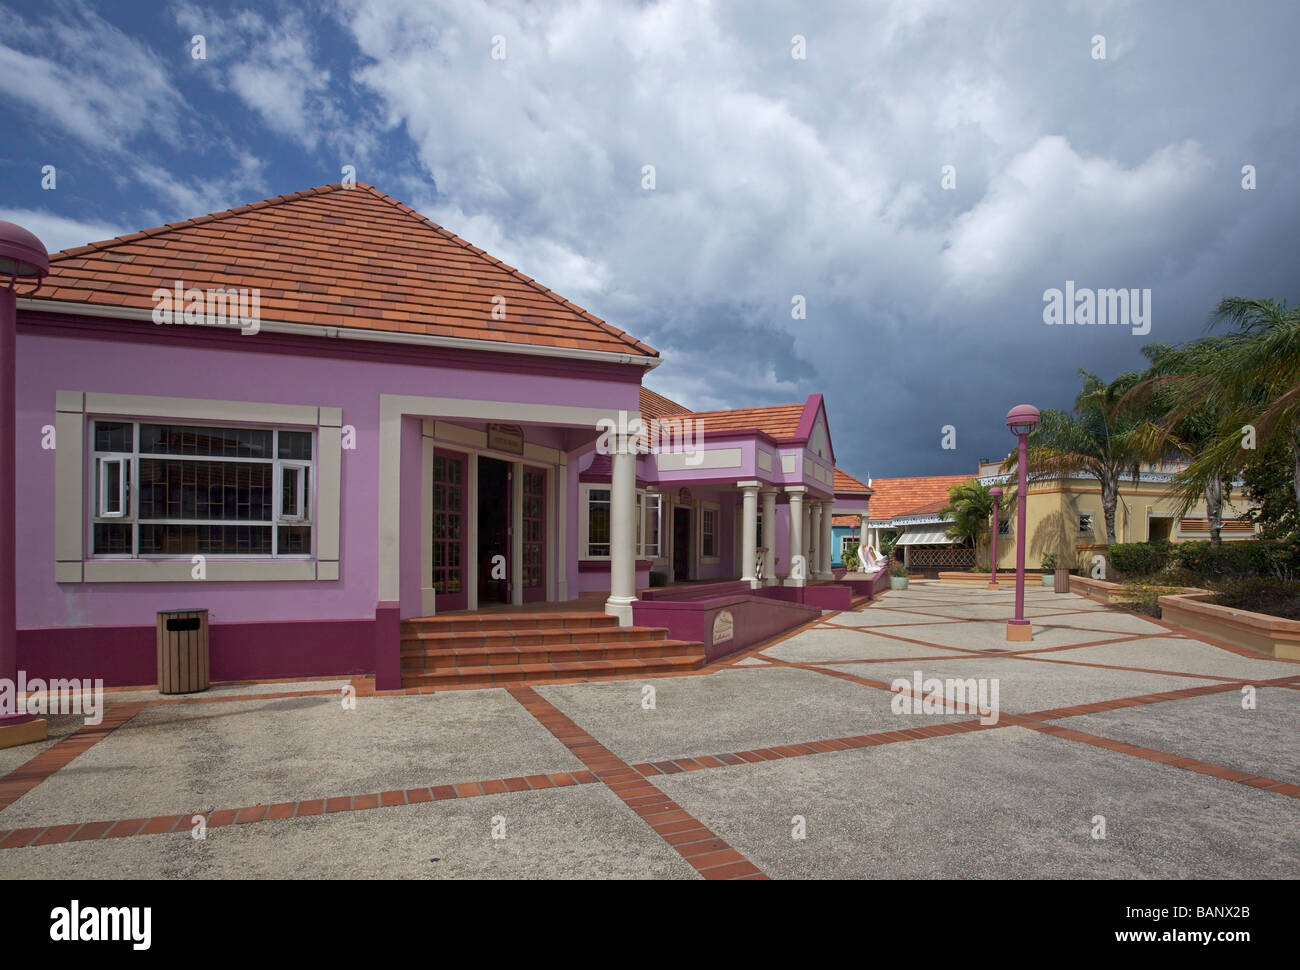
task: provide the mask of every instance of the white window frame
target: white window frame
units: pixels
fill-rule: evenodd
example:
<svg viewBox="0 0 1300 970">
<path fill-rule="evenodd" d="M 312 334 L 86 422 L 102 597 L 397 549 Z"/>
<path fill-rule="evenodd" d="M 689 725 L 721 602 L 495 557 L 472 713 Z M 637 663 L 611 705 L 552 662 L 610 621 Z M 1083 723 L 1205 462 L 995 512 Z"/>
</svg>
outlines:
<svg viewBox="0 0 1300 970">
<path fill-rule="evenodd" d="M 1095 534 L 1095 516 L 1091 513 L 1078 513 L 1077 518 L 1077 535 L 1082 536 L 1089 536 Z M 1083 519 L 1086 519 L 1088 524 L 1086 529 L 1083 527 Z"/>
<path fill-rule="evenodd" d="M 98 519 L 128 518 L 130 513 L 131 493 L 130 483 L 131 479 L 132 461 L 130 456 L 113 453 L 102 453 L 96 457 L 97 479 L 95 491 L 95 514 Z M 112 466 L 117 466 L 119 470 L 117 505 L 117 511 L 107 511 L 105 501 L 108 496 L 108 469 Z"/>
<path fill-rule="evenodd" d="M 304 484 L 307 479 L 311 479 L 314 486 L 313 463 L 297 459 L 291 460 L 277 460 L 275 475 L 275 525 L 285 524 L 298 526 L 311 523 L 311 487 Z M 297 471 L 299 475 L 296 490 L 296 504 L 299 511 L 298 515 L 285 514 L 283 503 L 284 496 L 283 481 L 284 472 L 291 470 Z"/>
<path fill-rule="evenodd" d="M 998 535 L 1000 538 L 1007 537 L 1012 535 L 1012 519 L 1008 518 L 1000 518 L 998 525 Z"/>
<path fill-rule="evenodd" d="M 612 525 L 612 509 L 613 503 L 612 484 L 592 483 L 582 483 L 580 487 L 578 519 L 579 532 L 578 541 L 579 559 L 589 561 L 610 561 L 610 555 L 591 555 L 590 550 L 590 532 L 591 494 L 593 490 L 605 491 L 609 493 L 609 501 L 611 520 Z"/>
<path fill-rule="evenodd" d="M 634 550 L 638 560 L 650 559 L 656 561 L 665 559 L 663 514 L 664 504 L 663 492 L 649 489 L 637 489 L 635 498 L 636 534 L 634 540 Z M 610 554 L 592 554 L 590 550 L 591 491 L 608 491 L 611 520 L 613 512 L 613 500 L 612 485 L 604 483 L 581 483 L 579 498 L 579 528 L 578 545 L 581 561 L 609 562 L 612 558 Z M 652 556 L 648 551 L 644 540 L 647 516 L 652 505 L 646 501 L 647 496 L 657 498 L 657 511 L 659 518 L 659 541 L 657 550 Z"/>
<path fill-rule="evenodd" d="M 716 564 L 720 562 L 720 527 L 721 523 L 720 504 L 701 501 L 699 507 L 697 550 L 699 562 L 703 564 Z M 713 555 L 705 555 L 704 546 L 706 520 L 711 514 L 713 521 Z"/>
<path fill-rule="evenodd" d="M 664 558 L 663 539 L 663 494 L 655 490 L 646 489 L 637 491 L 638 521 L 638 539 L 637 543 L 638 559 L 644 560 L 659 561 Z M 645 538 L 649 533 L 648 526 L 652 507 L 658 520 L 657 541 L 652 549 Z"/>
<path fill-rule="evenodd" d="M 316 558 L 318 533 L 310 514 L 313 504 L 312 491 L 319 481 L 319 437 L 314 428 L 214 420 L 176 419 L 156 416 L 140 417 L 88 414 L 86 427 L 87 441 L 96 480 L 90 480 L 85 562 L 122 561 L 164 562 L 182 560 L 189 562 L 190 557 L 167 553 L 141 554 L 139 548 L 140 527 L 148 525 L 239 525 L 268 527 L 271 531 L 271 554 L 204 553 L 206 560 L 258 563 L 281 562 L 311 562 Z M 123 462 L 127 475 L 120 481 L 134 483 L 139 481 L 139 462 L 144 460 L 229 461 L 272 465 L 272 518 L 267 521 L 232 521 L 205 519 L 141 519 L 139 512 L 139 488 L 122 488 L 125 502 L 120 513 L 102 514 L 102 494 L 106 464 Z M 140 454 L 140 428 L 142 424 L 180 425 L 190 427 L 233 428 L 243 427 L 272 432 L 271 458 L 231 458 L 219 456 Z M 95 553 L 94 548 L 94 525 L 104 522 L 127 523 L 131 526 L 131 551 L 127 553 Z M 94 451 L 95 424 L 99 422 L 131 425 L 132 453 Z M 298 493 L 301 516 L 282 515 L 282 467 L 306 469 L 312 482 L 306 489 L 300 477 Z M 278 459 L 280 431 L 311 434 L 313 460 Z M 283 526 L 312 527 L 312 548 L 305 553 L 279 553 L 279 527 Z"/>
</svg>

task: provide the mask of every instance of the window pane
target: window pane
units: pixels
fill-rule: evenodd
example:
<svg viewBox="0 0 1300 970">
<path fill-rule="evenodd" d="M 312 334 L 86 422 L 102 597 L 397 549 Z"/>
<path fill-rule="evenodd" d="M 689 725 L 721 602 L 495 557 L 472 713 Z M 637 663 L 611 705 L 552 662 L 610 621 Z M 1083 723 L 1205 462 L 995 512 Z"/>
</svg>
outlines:
<svg viewBox="0 0 1300 970">
<path fill-rule="evenodd" d="M 272 512 L 272 465 L 268 464 L 141 458 L 140 463 L 140 485 L 139 514 L 140 519 L 180 519 L 270 521 Z"/>
<path fill-rule="evenodd" d="M 114 555 L 128 554 L 132 552 L 131 524 L 127 522 L 116 522 L 112 523 L 96 523 L 93 527 L 93 554 Z"/>
<path fill-rule="evenodd" d="M 287 431 L 280 431 L 278 441 L 278 457 L 282 459 L 309 460 L 312 456 L 312 437 L 310 432 Z"/>
<path fill-rule="evenodd" d="M 254 458 L 272 458 L 272 430 L 141 423 L 140 428 L 140 453 L 145 454 L 178 455 L 209 457 Z"/>
<path fill-rule="evenodd" d="M 100 506 L 101 514 L 122 514 L 122 463 L 118 461 L 106 461 L 101 466 L 101 491 Z"/>
<path fill-rule="evenodd" d="M 190 555 L 194 554 L 271 555 L 271 527 L 242 525 L 195 525 L 143 524 L 139 526 L 140 555 Z"/>
<path fill-rule="evenodd" d="M 96 421 L 94 425 L 94 450 L 98 452 L 133 452 L 132 424 L 128 422 L 110 422 Z"/>
<path fill-rule="evenodd" d="M 279 526 L 278 531 L 278 555 L 308 555 L 311 551 L 311 526 Z"/>
<path fill-rule="evenodd" d="M 298 498 L 299 490 L 299 479 L 301 472 L 299 468 L 286 467 L 282 469 L 281 492 L 281 516 L 286 517 L 299 518 L 302 514 Z"/>
</svg>

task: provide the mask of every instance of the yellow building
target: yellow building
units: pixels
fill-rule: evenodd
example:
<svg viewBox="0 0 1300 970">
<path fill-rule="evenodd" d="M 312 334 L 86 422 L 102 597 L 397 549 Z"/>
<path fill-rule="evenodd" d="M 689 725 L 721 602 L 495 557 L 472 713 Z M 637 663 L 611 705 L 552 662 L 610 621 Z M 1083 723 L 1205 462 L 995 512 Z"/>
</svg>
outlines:
<svg viewBox="0 0 1300 970">
<path fill-rule="evenodd" d="M 904 560 L 912 571 L 924 573 L 971 567 L 976 558 L 963 540 L 950 539 L 945 533 L 950 521 L 939 515 L 948 487 L 967 479 L 952 475 L 923 478 L 874 479 L 870 518 L 864 517 L 862 534 L 877 547 L 892 534 L 896 558 Z M 1028 483 L 1026 569 L 1039 570 L 1044 553 L 1056 553 L 1065 567 L 1090 569 L 1093 557 L 1108 548 L 1099 481 L 1089 475 L 1081 474 Z M 1181 515 L 1168 487 L 1181 466 L 1173 463 L 1143 466 L 1136 483 L 1128 477 L 1121 481 L 1115 519 L 1116 543 L 1206 540 L 1210 538 L 1206 508 L 1203 499 Z M 1251 506 L 1238 484 L 1224 494 L 1221 537 L 1225 541 L 1248 539 L 1257 533 L 1254 524 L 1241 517 Z M 998 569 L 1015 567 L 1015 507 L 999 526 Z M 1004 470 L 1001 462 L 984 460 L 973 477 L 984 485 L 999 485 L 1009 494 L 1014 494 L 1015 482 Z M 987 551 L 981 548 L 978 559 L 987 563 Z"/>
</svg>

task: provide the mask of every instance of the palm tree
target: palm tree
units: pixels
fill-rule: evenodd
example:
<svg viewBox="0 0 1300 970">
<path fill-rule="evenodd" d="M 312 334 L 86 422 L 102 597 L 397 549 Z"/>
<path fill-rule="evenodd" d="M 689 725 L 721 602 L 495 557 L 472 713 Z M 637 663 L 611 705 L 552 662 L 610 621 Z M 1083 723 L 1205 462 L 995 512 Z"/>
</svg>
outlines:
<svg viewBox="0 0 1300 970">
<path fill-rule="evenodd" d="M 1028 462 L 1032 479 L 1037 480 L 1089 473 L 1099 481 L 1108 544 L 1116 544 L 1115 519 L 1121 481 L 1127 474 L 1137 483 L 1146 448 L 1141 429 L 1146 416 L 1141 410 L 1124 401 L 1125 396 L 1143 377 L 1137 373 L 1125 374 L 1108 385 L 1093 373 L 1080 369 L 1082 388 L 1075 401 L 1073 414 L 1055 409 L 1043 409 L 1039 426 L 1028 438 Z M 1019 454 L 1013 449 L 1005 465 L 1014 475 Z"/>
<path fill-rule="evenodd" d="M 1220 469 L 1238 470 L 1250 464 L 1253 458 L 1281 441 L 1289 449 L 1292 460 L 1292 487 L 1300 506 L 1300 308 L 1287 309 L 1286 303 L 1235 297 L 1222 300 L 1212 316 L 1211 325 L 1228 324 L 1237 330 L 1223 341 L 1187 390 L 1187 400 L 1176 417 L 1209 401 L 1217 401 L 1224 415 L 1214 438 L 1175 479 L 1175 486 L 1183 495 L 1196 493 Z"/>
<path fill-rule="evenodd" d="M 978 557 L 980 547 L 991 531 L 991 519 L 995 502 L 989 487 L 972 480 L 952 486 L 948 489 L 948 503 L 939 513 L 939 517 L 954 520 L 945 532 L 950 538 L 965 539 L 969 540 Z M 1005 515 L 1010 506 L 1010 499 L 1004 496 L 997 503 L 1000 515 Z"/>
<path fill-rule="evenodd" d="M 1132 410 L 1146 410 L 1149 416 L 1139 421 L 1135 436 L 1145 459 L 1153 462 L 1171 457 L 1186 458 L 1204 453 L 1223 433 L 1226 425 L 1231 427 L 1232 416 L 1220 395 L 1205 396 L 1203 385 L 1207 375 L 1230 351 L 1234 337 L 1210 337 L 1176 347 L 1160 344 L 1147 344 L 1141 351 L 1151 364 L 1146 372 L 1121 400 L 1121 405 Z M 1178 515 L 1182 515 L 1201 498 L 1205 500 L 1212 545 L 1221 545 L 1222 513 L 1225 483 L 1233 471 L 1226 463 L 1209 464 L 1190 486 L 1185 483 L 1174 490 L 1179 502 Z"/>
</svg>

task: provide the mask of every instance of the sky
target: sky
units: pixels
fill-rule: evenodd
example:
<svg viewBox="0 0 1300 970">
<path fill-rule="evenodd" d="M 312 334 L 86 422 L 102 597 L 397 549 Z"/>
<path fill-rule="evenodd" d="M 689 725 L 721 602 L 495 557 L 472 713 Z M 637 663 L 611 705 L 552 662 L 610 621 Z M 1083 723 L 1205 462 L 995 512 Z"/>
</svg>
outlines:
<svg viewBox="0 0 1300 970">
<path fill-rule="evenodd" d="M 1014 443 L 1003 422 L 1013 404 L 1070 408 L 1082 367 L 1109 379 L 1142 366 L 1141 345 L 1196 339 L 1224 295 L 1297 300 L 1300 90 L 1293 49 L 1300 12 L 1294 0 L 1059 0 L 902 0 L 805 2 L 422 0 L 328 0 L 320 3 L 54 2 L 0 4 L 0 217 L 34 230 L 53 251 L 340 180 L 345 169 L 655 348 L 665 357 L 645 384 L 695 410 L 789 403 L 824 394 L 838 466 L 861 478 L 974 472 L 979 458 L 1004 456 Z M 1048 325 L 1052 289 L 1073 297 L 1062 318 L 1098 291 L 1129 290 L 1129 313 L 1112 326 Z"/>
</svg>

